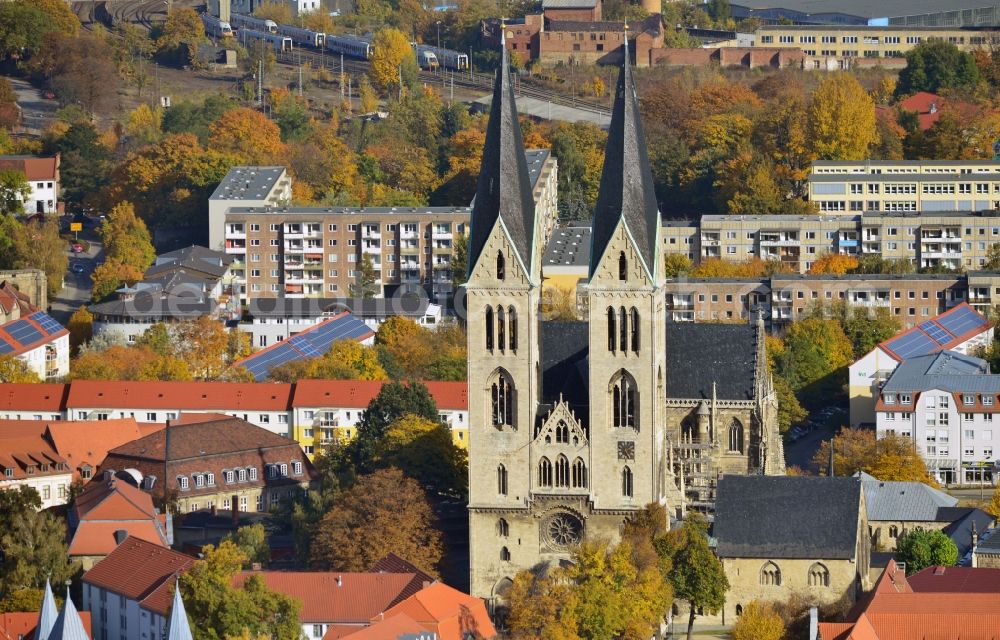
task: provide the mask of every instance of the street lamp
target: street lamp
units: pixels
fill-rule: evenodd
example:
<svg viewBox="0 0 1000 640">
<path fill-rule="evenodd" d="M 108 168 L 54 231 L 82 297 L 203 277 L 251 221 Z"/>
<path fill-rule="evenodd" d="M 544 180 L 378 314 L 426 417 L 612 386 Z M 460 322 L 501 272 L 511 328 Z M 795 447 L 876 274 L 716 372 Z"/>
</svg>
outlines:
<svg viewBox="0 0 1000 640">
<path fill-rule="evenodd" d="M 437 48 L 439 49 L 441 48 L 441 44 L 440 31 L 441 22 L 439 19 L 437 22 L 436 20 L 437 34 Z"/>
</svg>

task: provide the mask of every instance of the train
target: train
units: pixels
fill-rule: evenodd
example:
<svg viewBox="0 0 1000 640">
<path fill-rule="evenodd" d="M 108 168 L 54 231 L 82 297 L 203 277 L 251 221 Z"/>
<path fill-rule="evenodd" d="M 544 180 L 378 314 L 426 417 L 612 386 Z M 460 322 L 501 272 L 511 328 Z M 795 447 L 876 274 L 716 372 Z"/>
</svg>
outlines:
<svg viewBox="0 0 1000 640">
<path fill-rule="evenodd" d="M 328 51 L 366 60 L 370 59 L 373 49 L 370 40 L 364 37 L 359 37 L 351 35 L 338 36 L 327 34 L 325 40 L 325 46 Z"/>
<path fill-rule="evenodd" d="M 437 57 L 434 52 L 424 45 L 413 45 L 418 65 L 421 69 L 428 70 L 435 70 L 438 68 L 439 64 Z"/>
<path fill-rule="evenodd" d="M 295 26 L 280 24 L 277 28 L 277 32 L 281 35 L 287 36 L 291 38 L 295 44 L 308 46 L 321 49 L 325 46 L 326 34 Z"/>
<path fill-rule="evenodd" d="M 455 70 L 469 70 L 469 58 L 468 54 L 452 50 L 426 45 L 417 45 L 418 50 L 421 49 L 431 52 L 436 56 L 437 63 L 441 68 Z"/>
<path fill-rule="evenodd" d="M 278 34 L 278 26 L 276 22 L 268 19 L 262 19 L 247 15 L 246 14 L 231 14 L 231 24 L 238 29 L 247 29 L 274 34 Z"/>
<path fill-rule="evenodd" d="M 264 32 L 246 28 L 239 28 L 239 41 L 245 48 L 253 42 L 265 42 L 277 52 L 291 52 L 293 49 L 293 42 L 290 37 L 272 33 Z"/>
<path fill-rule="evenodd" d="M 223 21 L 216 17 L 204 12 L 201 17 L 206 35 L 218 38 L 228 38 L 234 35 L 231 25 L 227 22 Z"/>
</svg>

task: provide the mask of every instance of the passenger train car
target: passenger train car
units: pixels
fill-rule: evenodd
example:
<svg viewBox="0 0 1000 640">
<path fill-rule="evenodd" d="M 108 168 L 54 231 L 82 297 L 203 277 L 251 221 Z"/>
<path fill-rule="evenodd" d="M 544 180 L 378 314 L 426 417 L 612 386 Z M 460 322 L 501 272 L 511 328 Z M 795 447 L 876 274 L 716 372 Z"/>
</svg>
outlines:
<svg viewBox="0 0 1000 640">
<path fill-rule="evenodd" d="M 229 23 L 207 13 L 203 13 L 201 17 L 206 35 L 218 38 L 228 38 L 233 36 L 233 31 Z"/>
<path fill-rule="evenodd" d="M 232 14 L 230 21 L 231 25 L 241 30 L 248 29 L 275 34 L 278 32 L 278 25 L 274 21 L 266 19 L 262 19 L 243 14 Z"/>
<path fill-rule="evenodd" d="M 373 48 L 369 40 L 365 38 L 351 35 L 337 36 L 327 34 L 325 41 L 326 49 L 334 53 L 338 53 L 352 57 L 366 60 L 370 59 Z"/>
<path fill-rule="evenodd" d="M 322 49 L 325 44 L 325 34 L 321 32 L 316 32 L 311 30 L 282 24 L 277 26 L 277 32 L 281 35 L 290 37 L 296 45 L 302 45 Z"/>
<path fill-rule="evenodd" d="M 245 47 L 249 47 L 254 45 L 258 42 L 263 42 L 272 48 L 277 52 L 289 52 L 293 50 L 293 43 L 291 38 L 277 34 L 258 31 L 246 28 L 240 28 L 238 38 L 239 42 Z"/>
</svg>

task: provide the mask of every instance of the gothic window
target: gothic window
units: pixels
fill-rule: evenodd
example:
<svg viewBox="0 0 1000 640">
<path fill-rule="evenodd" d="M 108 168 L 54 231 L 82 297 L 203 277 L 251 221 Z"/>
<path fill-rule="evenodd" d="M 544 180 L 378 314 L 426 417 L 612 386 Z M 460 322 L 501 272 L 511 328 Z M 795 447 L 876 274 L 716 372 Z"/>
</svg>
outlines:
<svg viewBox="0 0 1000 640">
<path fill-rule="evenodd" d="M 577 458 L 574 462 L 572 468 L 572 484 L 573 488 L 587 488 L 587 470 L 585 464 L 581 458 Z"/>
<path fill-rule="evenodd" d="M 515 307 L 511 306 L 508 309 L 508 321 L 509 327 L 508 336 L 509 348 L 514 352 L 517 348 L 517 319 Z"/>
<path fill-rule="evenodd" d="M 744 429 L 742 425 L 738 420 L 734 418 L 729 428 L 729 451 L 743 453 L 744 451 Z"/>
<path fill-rule="evenodd" d="M 488 351 L 492 351 L 494 347 L 494 313 L 492 307 L 487 307 L 485 311 L 485 322 L 486 344 L 486 348 Z"/>
<path fill-rule="evenodd" d="M 626 371 L 622 371 L 613 379 L 611 388 L 612 400 L 612 424 L 616 427 L 631 427 L 635 428 L 637 424 L 636 413 L 638 402 L 636 384 L 633 378 Z"/>
<path fill-rule="evenodd" d="M 781 572 L 778 566 L 772 562 L 766 562 L 760 570 L 760 575 L 759 580 L 761 585 L 766 586 L 781 586 Z"/>
<path fill-rule="evenodd" d="M 505 335 L 506 331 L 505 316 L 505 312 L 503 306 L 498 306 L 496 312 L 497 316 L 496 320 L 497 328 L 497 346 L 501 351 L 505 350 L 506 344 Z"/>
<path fill-rule="evenodd" d="M 620 307 L 619 312 L 619 348 L 623 353 L 627 351 L 628 345 L 627 339 L 628 335 L 627 331 L 628 327 L 627 322 L 627 315 L 624 307 Z"/>
<path fill-rule="evenodd" d="M 498 494 L 503 496 L 507 495 L 507 471 L 504 465 L 500 464 L 497 469 L 498 490 Z"/>
<path fill-rule="evenodd" d="M 888 533 L 889 537 L 894 539 L 898 537 L 898 527 L 895 525 L 891 525 L 890 524 Z"/>
<path fill-rule="evenodd" d="M 608 338 L 608 350 L 613 353 L 616 351 L 617 338 L 616 327 L 616 314 L 613 307 L 608 307 L 607 310 Z"/>
<path fill-rule="evenodd" d="M 502 251 L 500 251 L 497 256 L 497 260 L 496 271 L 498 280 L 505 280 L 505 259 Z"/>
<path fill-rule="evenodd" d="M 538 470 L 538 482 L 539 486 L 546 487 L 552 486 L 552 465 L 547 457 L 543 457 L 539 463 Z"/>
<path fill-rule="evenodd" d="M 636 308 L 632 307 L 630 312 L 631 328 L 631 350 L 637 354 L 639 350 L 639 316 Z"/>
<path fill-rule="evenodd" d="M 620 252 L 618 267 L 618 277 L 620 281 L 627 281 L 627 260 L 624 251 Z"/>
<path fill-rule="evenodd" d="M 629 498 L 633 497 L 633 474 L 630 468 L 626 466 L 622 472 L 622 495 Z"/>
<path fill-rule="evenodd" d="M 557 458 L 555 465 L 555 487 L 568 487 L 570 482 L 570 472 L 568 459 L 565 456 L 561 455 Z"/>
<path fill-rule="evenodd" d="M 502 518 L 497 521 L 497 532 L 498 536 L 503 537 L 509 537 L 509 523 L 504 519 Z"/>
<path fill-rule="evenodd" d="M 492 425 L 496 427 L 509 426 L 517 427 L 514 423 L 514 391 L 512 381 L 509 375 L 504 370 L 498 370 L 494 375 L 489 387 Z"/>
<path fill-rule="evenodd" d="M 830 577 L 828 569 L 822 564 L 817 562 L 812 565 L 809 569 L 808 578 L 808 586 L 825 587 L 830 587 Z"/>
<path fill-rule="evenodd" d="M 682 437 L 684 441 L 692 442 L 696 439 L 697 433 L 693 419 L 689 417 L 687 417 L 682 420 Z"/>
<path fill-rule="evenodd" d="M 511 559 L 511 555 L 508 548 L 505 546 L 501 548 L 500 557 L 501 561 L 505 562 L 509 562 Z"/>
<path fill-rule="evenodd" d="M 556 443 L 569 443 L 569 432 L 568 425 L 564 421 L 560 421 L 556 427 Z"/>
</svg>

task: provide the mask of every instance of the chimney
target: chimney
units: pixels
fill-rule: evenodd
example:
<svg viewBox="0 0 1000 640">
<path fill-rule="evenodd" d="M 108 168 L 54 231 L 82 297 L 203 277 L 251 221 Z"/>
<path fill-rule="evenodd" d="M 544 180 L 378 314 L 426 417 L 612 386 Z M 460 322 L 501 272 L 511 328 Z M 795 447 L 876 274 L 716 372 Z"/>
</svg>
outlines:
<svg viewBox="0 0 1000 640">
<path fill-rule="evenodd" d="M 112 469 L 106 469 L 104 472 L 104 480 L 107 481 L 111 481 L 114 477 L 115 471 Z"/>
<path fill-rule="evenodd" d="M 976 548 L 978 544 L 978 534 L 976 525 L 975 521 L 972 522 L 971 539 L 971 547 L 974 554 Z"/>
<path fill-rule="evenodd" d="M 217 514 L 217 507 L 215 503 L 212 503 L 210 509 L 211 514 L 213 517 L 218 515 Z"/>
<path fill-rule="evenodd" d="M 231 501 L 231 507 L 232 523 L 235 527 L 239 522 L 239 517 L 238 494 L 233 494 Z"/>
<path fill-rule="evenodd" d="M 128 531 L 123 529 L 119 529 L 114 532 L 115 541 L 117 546 L 121 544 L 125 541 L 128 536 Z"/>
<path fill-rule="evenodd" d="M 251 570 L 254 571 L 261 571 L 262 567 L 261 563 L 257 562 L 253 562 L 251 566 Z"/>
<path fill-rule="evenodd" d="M 809 609 L 809 636 L 810 640 L 817 640 L 818 636 L 818 612 L 817 607 L 814 606 Z"/>
<path fill-rule="evenodd" d="M 336 581 L 337 587 L 341 587 L 342 585 L 342 577 L 343 576 L 339 575 L 336 577 Z"/>
</svg>

